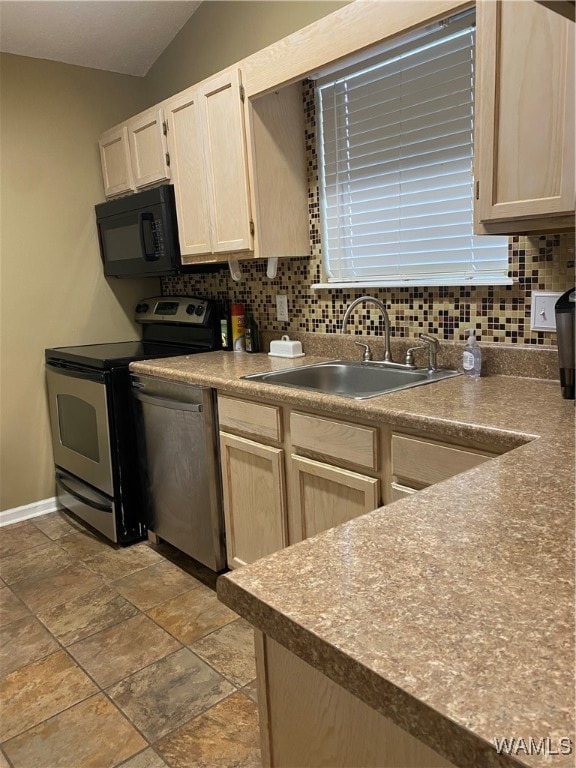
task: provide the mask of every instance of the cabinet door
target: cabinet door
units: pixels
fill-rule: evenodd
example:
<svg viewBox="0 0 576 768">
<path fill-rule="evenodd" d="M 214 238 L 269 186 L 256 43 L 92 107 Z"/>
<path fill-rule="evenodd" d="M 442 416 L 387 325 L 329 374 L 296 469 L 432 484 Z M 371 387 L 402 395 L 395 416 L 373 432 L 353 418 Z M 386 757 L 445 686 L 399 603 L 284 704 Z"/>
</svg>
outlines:
<svg viewBox="0 0 576 768">
<path fill-rule="evenodd" d="M 357 517 L 381 506 L 379 480 L 308 459 L 292 455 L 292 465 L 294 476 L 294 500 L 302 528 L 302 537 L 307 538 L 328 529 Z"/>
<path fill-rule="evenodd" d="M 168 129 L 167 136 L 176 203 L 181 254 L 185 263 L 195 262 L 194 256 L 211 253 L 209 217 L 206 174 L 202 148 L 202 136 L 199 94 L 197 89 L 191 88 L 164 103 Z"/>
<path fill-rule="evenodd" d="M 476 228 L 478 233 L 498 231 L 508 233 L 536 230 L 552 226 L 568 226 L 574 222 L 574 27 L 571 21 L 535 2 L 513 2 L 509 0 L 483 0 L 477 4 L 477 61 L 475 149 L 476 159 Z M 539 218 L 534 227 L 529 225 Z"/>
<path fill-rule="evenodd" d="M 251 223 L 243 105 L 241 93 L 240 72 L 234 69 L 212 79 L 201 87 L 204 139 L 212 219 L 212 250 L 216 253 L 234 252 L 253 249 Z"/>
<path fill-rule="evenodd" d="M 164 114 L 162 110 L 155 107 L 129 120 L 127 125 L 129 138 L 132 169 L 134 184 L 138 188 L 170 179 L 170 173 L 164 131 Z"/>
<path fill-rule="evenodd" d="M 111 129 L 101 136 L 99 145 L 102 168 L 104 187 L 106 197 L 128 192 L 134 189 L 130 160 L 130 152 L 127 126 L 124 124 Z"/>
<path fill-rule="evenodd" d="M 234 568 L 253 562 L 259 558 L 283 548 L 287 544 L 286 527 L 286 503 L 283 460 L 284 450 L 266 446 L 250 440 L 220 432 L 220 439 L 224 506 L 227 546 L 227 558 L 229 567 Z"/>
</svg>

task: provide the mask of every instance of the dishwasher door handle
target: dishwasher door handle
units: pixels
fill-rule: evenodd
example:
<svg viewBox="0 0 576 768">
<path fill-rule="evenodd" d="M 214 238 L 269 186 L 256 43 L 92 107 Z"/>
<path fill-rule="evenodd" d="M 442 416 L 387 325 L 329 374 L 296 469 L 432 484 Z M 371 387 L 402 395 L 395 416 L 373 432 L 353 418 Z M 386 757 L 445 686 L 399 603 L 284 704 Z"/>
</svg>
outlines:
<svg viewBox="0 0 576 768">
<path fill-rule="evenodd" d="M 189 403 L 167 399 L 143 393 L 136 388 L 133 388 L 133 393 L 136 399 L 144 403 L 159 407 L 171 409 L 198 413 L 202 412 L 203 408 L 202 404 Z"/>
</svg>

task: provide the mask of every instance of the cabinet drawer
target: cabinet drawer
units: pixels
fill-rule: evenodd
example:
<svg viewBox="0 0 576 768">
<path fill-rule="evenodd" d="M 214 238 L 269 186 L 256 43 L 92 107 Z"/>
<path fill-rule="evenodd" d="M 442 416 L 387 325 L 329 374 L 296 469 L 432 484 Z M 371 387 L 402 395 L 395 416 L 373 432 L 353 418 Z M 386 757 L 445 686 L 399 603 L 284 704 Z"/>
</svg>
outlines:
<svg viewBox="0 0 576 768">
<path fill-rule="evenodd" d="M 392 466 L 394 477 L 417 484 L 420 487 L 431 485 L 472 468 L 488 460 L 490 457 L 462 449 L 443 445 L 414 438 L 392 435 Z"/>
<path fill-rule="evenodd" d="M 417 492 L 414 488 L 412 488 L 393 482 L 391 484 L 391 489 L 392 501 L 394 501 L 412 496 Z"/>
<path fill-rule="evenodd" d="M 260 404 L 225 396 L 218 395 L 218 406 L 219 426 L 225 428 L 278 441 L 282 440 L 282 428 L 280 407 Z"/>
<path fill-rule="evenodd" d="M 315 452 L 324 456 L 348 462 L 376 471 L 378 467 L 377 429 L 293 412 L 290 416 L 290 425 L 292 444 L 298 448 Z"/>
</svg>

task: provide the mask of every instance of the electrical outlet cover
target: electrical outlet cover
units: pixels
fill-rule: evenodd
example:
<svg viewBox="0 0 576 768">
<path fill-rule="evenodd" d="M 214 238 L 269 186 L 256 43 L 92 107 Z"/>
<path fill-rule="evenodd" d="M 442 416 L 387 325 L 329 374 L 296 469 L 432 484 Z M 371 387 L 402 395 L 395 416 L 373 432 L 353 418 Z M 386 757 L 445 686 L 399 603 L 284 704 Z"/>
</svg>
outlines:
<svg viewBox="0 0 576 768">
<path fill-rule="evenodd" d="M 287 322 L 289 321 L 288 308 L 287 295 L 278 294 L 276 297 L 277 313 L 277 320 Z"/>
<path fill-rule="evenodd" d="M 549 292 L 535 291 L 532 294 L 531 307 L 531 330 L 549 332 L 556 332 L 555 304 L 562 294 L 561 292 Z"/>
</svg>

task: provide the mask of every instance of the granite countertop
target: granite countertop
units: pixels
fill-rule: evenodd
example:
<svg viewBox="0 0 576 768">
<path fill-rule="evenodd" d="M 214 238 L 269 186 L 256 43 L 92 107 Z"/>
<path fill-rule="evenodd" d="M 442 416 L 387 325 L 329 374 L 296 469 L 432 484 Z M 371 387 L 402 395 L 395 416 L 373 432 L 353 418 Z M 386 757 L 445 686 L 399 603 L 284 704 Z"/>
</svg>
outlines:
<svg viewBox="0 0 576 768">
<path fill-rule="evenodd" d="M 228 393 L 325 410 L 334 415 L 380 421 L 398 427 L 478 441 L 503 454 L 478 467 L 219 578 L 219 598 L 268 635 L 459 766 L 574 766 L 574 755 L 498 754 L 493 739 L 546 739 L 545 746 L 562 753 L 561 739 L 574 737 L 574 404 L 561 398 L 558 382 L 495 375 L 477 380 L 461 377 L 361 401 L 239 380 L 245 374 L 317 362 L 323 358 L 306 357 L 294 361 L 258 355 L 223 352 L 131 364 L 132 371 L 214 387 Z"/>
</svg>

